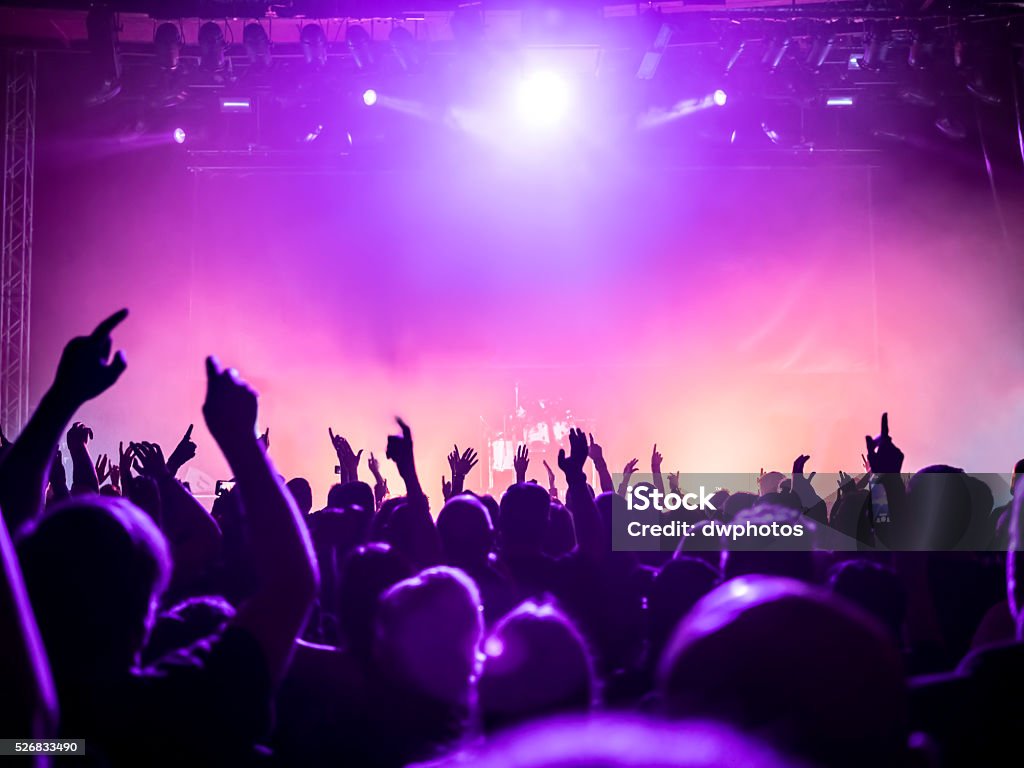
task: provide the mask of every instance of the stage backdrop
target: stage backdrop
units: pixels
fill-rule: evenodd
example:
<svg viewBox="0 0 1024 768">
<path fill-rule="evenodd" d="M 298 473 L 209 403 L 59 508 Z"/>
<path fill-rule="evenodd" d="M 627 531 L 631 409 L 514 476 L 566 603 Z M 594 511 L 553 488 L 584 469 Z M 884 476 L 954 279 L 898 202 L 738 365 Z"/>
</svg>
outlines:
<svg viewBox="0 0 1024 768">
<path fill-rule="evenodd" d="M 80 414 L 95 429 L 97 450 L 115 453 L 119 439 L 158 440 L 167 452 L 191 421 L 200 447 L 190 478 L 199 489 L 229 473 L 201 423 L 202 356 L 213 351 L 261 391 L 260 427 L 270 427 L 272 455 L 285 476 L 306 475 L 322 504 L 335 462 L 326 431 L 329 425 L 380 460 L 396 414 L 412 424 L 422 481 L 438 507 L 446 453 L 453 443 L 479 448 L 513 408 L 517 384 L 525 404 L 552 400 L 593 429 L 615 469 L 636 456 L 646 470 L 654 441 L 672 471 L 738 471 L 789 467 L 797 454 L 810 453 L 809 470 L 856 469 L 866 431 L 875 431 L 884 408 L 911 468 L 942 460 L 980 471 L 1004 471 L 1018 458 L 1022 422 L 1019 401 L 1019 283 L 984 186 L 937 172 L 840 168 L 635 170 L 622 166 L 511 167 L 476 163 L 440 171 L 297 175 L 188 174 L 181 152 L 120 154 L 69 162 L 70 153 L 46 149 L 38 200 L 33 372 L 36 397 L 49 379 L 62 342 L 122 305 L 133 311 L 115 338 L 128 352 L 129 369 L 119 387 Z M 543 467 L 535 460 L 528 476 L 544 480 Z M 386 467 L 393 493 L 402 488 L 390 466 Z"/>
</svg>

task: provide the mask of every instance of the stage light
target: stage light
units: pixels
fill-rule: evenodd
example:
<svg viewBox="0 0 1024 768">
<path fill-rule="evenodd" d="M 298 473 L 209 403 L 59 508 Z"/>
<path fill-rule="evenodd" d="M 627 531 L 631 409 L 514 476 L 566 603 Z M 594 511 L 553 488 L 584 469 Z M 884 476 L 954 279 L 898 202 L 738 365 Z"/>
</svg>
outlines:
<svg viewBox="0 0 1024 768">
<path fill-rule="evenodd" d="M 101 86 L 86 100 L 93 105 L 103 104 L 120 94 L 121 86 L 120 82 L 121 68 L 118 47 L 116 20 L 113 13 L 107 8 L 95 7 L 88 12 L 86 19 L 87 32 L 90 50 L 101 80 Z"/>
<path fill-rule="evenodd" d="M 935 123 L 935 127 L 944 135 L 948 138 L 958 141 L 965 139 L 967 135 L 967 131 L 963 123 L 951 115 L 945 115 L 938 118 Z"/>
<path fill-rule="evenodd" d="M 301 29 L 300 36 L 300 42 L 307 65 L 320 68 L 326 65 L 327 59 L 327 38 L 322 26 L 315 24 L 308 24 Z"/>
<path fill-rule="evenodd" d="M 269 36 L 260 24 L 253 22 L 245 26 L 243 30 L 243 42 L 249 58 L 251 66 L 258 69 L 269 67 L 271 61 Z"/>
<path fill-rule="evenodd" d="M 404 71 L 408 72 L 417 70 L 421 67 L 415 39 L 406 27 L 395 26 L 389 35 L 391 47 L 396 59 Z"/>
<path fill-rule="evenodd" d="M 928 38 L 928 32 L 923 29 L 919 29 L 913 32 L 911 43 L 908 50 L 908 67 L 915 69 L 926 69 L 931 59 L 932 42 Z"/>
<path fill-rule="evenodd" d="M 367 106 L 372 106 L 376 104 L 378 100 L 378 93 L 373 89 L 367 89 L 363 91 L 362 97 L 363 103 Z"/>
<path fill-rule="evenodd" d="M 324 128 L 322 124 L 318 124 L 315 128 L 307 133 L 304 138 L 304 143 L 311 143 L 317 139 L 321 134 Z"/>
<path fill-rule="evenodd" d="M 204 71 L 217 72 L 225 68 L 225 44 L 223 32 L 219 25 L 212 21 L 204 23 L 199 29 L 198 36 L 198 42 L 200 50 L 200 66 Z"/>
<path fill-rule="evenodd" d="M 180 145 L 185 143 L 187 136 L 186 132 L 183 128 L 179 127 L 174 129 L 172 136 L 174 142 Z"/>
<path fill-rule="evenodd" d="M 762 64 L 768 68 L 770 72 L 775 72 L 780 66 L 791 43 L 791 38 L 787 35 L 778 35 L 771 40 L 765 53 L 762 59 Z"/>
<path fill-rule="evenodd" d="M 740 41 L 732 48 L 732 52 L 726 64 L 725 70 L 726 74 L 730 74 L 739 61 L 745 51 L 746 43 L 745 41 Z"/>
<path fill-rule="evenodd" d="M 252 100 L 248 97 L 219 97 L 219 103 L 221 112 L 228 113 L 248 113 L 252 111 Z"/>
<path fill-rule="evenodd" d="M 814 72 L 820 71 L 835 43 L 835 36 L 831 34 L 822 34 L 814 37 L 806 62 L 809 69 Z"/>
<path fill-rule="evenodd" d="M 860 69 L 879 71 L 884 65 L 892 41 L 888 30 L 884 26 L 878 25 L 873 28 L 869 28 L 865 36 L 865 43 L 864 52 L 860 62 Z"/>
<path fill-rule="evenodd" d="M 726 105 L 728 97 L 726 92 L 722 89 L 718 89 L 713 92 L 712 99 L 715 105 L 721 107 Z"/>
<path fill-rule="evenodd" d="M 836 95 L 827 97 L 826 102 L 826 106 L 833 107 L 839 107 L 854 106 L 854 97 L 849 95 Z"/>
<path fill-rule="evenodd" d="M 553 72 L 543 71 L 529 74 L 520 82 L 517 94 L 517 106 L 520 119 L 527 124 L 537 127 L 549 127 L 561 122 L 568 112 L 570 97 L 570 89 L 565 80 Z"/>
<path fill-rule="evenodd" d="M 180 59 L 180 52 L 182 41 L 180 31 L 174 23 L 165 22 L 158 26 L 154 35 L 154 48 L 156 64 L 163 69 L 170 70 L 177 69 Z"/>
<path fill-rule="evenodd" d="M 371 37 L 364 27 L 358 25 L 354 25 L 347 28 L 346 35 L 346 44 L 356 66 L 360 70 L 366 69 L 373 65 L 374 60 Z"/>
</svg>

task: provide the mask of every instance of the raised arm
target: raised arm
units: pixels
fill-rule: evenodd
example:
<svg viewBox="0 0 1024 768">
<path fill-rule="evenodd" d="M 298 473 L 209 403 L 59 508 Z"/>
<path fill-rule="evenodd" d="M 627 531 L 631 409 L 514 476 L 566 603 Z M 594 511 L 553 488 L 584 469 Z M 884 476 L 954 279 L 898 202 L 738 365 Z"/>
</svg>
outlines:
<svg viewBox="0 0 1024 768">
<path fill-rule="evenodd" d="M 522 483 L 526 482 L 526 474 L 529 463 L 529 449 L 524 443 L 517 448 L 515 457 L 513 461 L 513 465 L 516 475 L 516 483 Z"/>
<path fill-rule="evenodd" d="M 346 438 L 339 434 L 334 434 L 333 429 L 329 427 L 329 435 L 337 457 L 340 470 L 339 483 L 358 482 L 358 466 L 363 450 L 355 453 Z"/>
<path fill-rule="evenodd" d="M 653 485 L 661 492 L 665 493 L 664 481 L 661 470 L 663 457 L 661 453 L 657 451 L 657 444 L 655 443 L 652 450 L 651 466 L 652 466 Z"/>
<path fill-rule="evenodd" d="M 192 433 L 194 425 L 190 424 L 180 441 L 167 459 L 166 463 L 166 467 L 172 478 L 176 477 L 182 466 L 196 456 L 197 445 L 192 440 Z"/>
<path fill-rule="evenodd" d="M 563 449 L 559 449 L 558 464 L 564 475 L 567 483 L 566 505 L 572 514 L 576 533 L 578 551 L 594 557 L 602 557 L 607 551 L 604 530 L 597 507 L 587 484 L 584 467 L 588 454 L 587 436 L 581 430 L 573 428 L 569 433 L 570 451 L 568 457 Z"/>
<path fill-rule="evenodd" d="M 556 485 L 554 472 L 545 459 L 543 462 L 547 475 L 548 481 L 548 489 L 550 498 L 555 501 L 559 500 L 558 490 Z"/>
<path fill-rule="evenodd" d="M 214 564 L 220 552 L 222 538 L 220 528 L 203 506 L 176 480 L 168 462 L 164 461 L 160 445 L 140 441 L 134 448 L 143 474 L 155 482 L 159 491 L 161 503 L 161 527 L 170 544 L 174 566 L 173 585 L 179 587 L 195 584 Z"/>
<path fill-rule="evenodd" d="M 72 461 L 72 481 L 71 490 L 72 494 L 99 492 L 100 480 L 95 466 L 88 451 L 87 442 L 93 438 L 92 429 L 80 422 L 75 422 L 67 433 L 66 439 L 68 451 Z"/>
<path fill-rule="evenodd" d="M 401 430 L 401 435 L 389 435 L 387 439 L 386 457 L 394 462 L 406 487 L 406 495 L 410 502 L 426 500 L 416 472 L 413 451 L 413 445 L 410 427 L 400 418 L 396 418 Z"/>
<path fill-rule="evenodd" d="M 10 530 L 15 531 L 41 511 L 51 464 L 60 439 L 78 408 L 87 401 L 96 397 L 114 384 L 127 367 L 124 355 L 119 350 L 111 359 L 112 331 L 127 317 L 128 311 L 124 309 L 112 315 L 98 325 L 91 335 L 73 338 L 63 351 L 53 383 L 41 399 L 38 407 L 0 465 L 0 507 L 4 510 Z"/>
<path fill-rule="evenodd" d="M 257 395 L 231 370 L 223 370 L 213 357 L 207 359 L 207 390 L 203 414 L 210 432 L 220 447 L 236 479 L 244 515 L 248 543 L 254 561 L 259 562 L 262 579 L 254 592 L 240 607 L 232 624 L 248 630 L 262 647 L 272 679 L 278 681 L 286 670 L 293 644 L 306 621 L 318 588 L 316 563 L 308 533 L 291 496 L 284 486 L 256 435 Z"/>
<path fill-rule="evenodd" d="M 613 481 L 603 454 L 603 450 L 601 446 L 595 442 L 591 432 L 589 435 L 589 456 L 593 461 L 599 477 L 599 481 L 602 492 L 614 492 L 615 489 Z"/>
<path fill-rule="evenodd" d="M 448 460 L 452 475 L 448 496 L 460 495 L 465 489 L 465 481 L 468 475 L 478 462 L 477 452 L 470 447 L 460 453 L 456 443 L 448 456 Z"/>
</svg>

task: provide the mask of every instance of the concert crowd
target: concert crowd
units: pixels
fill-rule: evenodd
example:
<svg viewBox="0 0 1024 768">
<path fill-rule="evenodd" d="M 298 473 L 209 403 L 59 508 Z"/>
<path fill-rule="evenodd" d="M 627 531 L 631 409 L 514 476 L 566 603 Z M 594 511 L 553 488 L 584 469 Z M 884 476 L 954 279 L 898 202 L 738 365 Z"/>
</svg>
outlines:
<svg viewBox="0 0 1024 768">
<path fill-rule="evenodd" d="M 113 388 L 127 365 L 112 336 L 128 313 L 124 309 L 66 345 L 51 384 L 21 433 L 0 448 L 0 648 L 0 738 L 84 739 L 85 756 L 33 755 L 35 763 L 104 766 L 456 766 L 828 766 L 1020 766 L 1019 726 L 1024 720 L 1024 559 L 1018 564 L 1024 489 L 1002 507 L 985 485 L 954 467 L 932 466 L 910 474 L 885 415 L 878 435 L 849 450 L 864 453 L 864 476 L 844 476 L 828 501 L 812 493 L 801 455 L 789 473 L 763 472 L 758 493 L 717 494 L 718 519 L 804 520 L 809 527 L 842 530 L 864 544 L 859 551 L 778 551 L 746 547 L 711 551 L 624 552 L 611 547 L 612 512 L 638 462 L 628 461 L 619 487 L 608 468 L 613 448 L 574 428 L 556 461 L 537 467 L 524 446 L 515 456 L 516 483 L 491 494 L 468 486 L 477 452 L 453 448 L 442 508 L 431 510 L 416 469 L 415 427 L 400 420 L 381 457 L 328 428 L 341 473 L 326 499 L 315 499 L 307 479 L 278 476 L 268 434 L 257 435 L 258 396 L 234 370 L 209 357 L 202 416 L 217 446 L 192 442 L 193 414 L 181 413 L 183 437 L 172 450 L 125 435 L 117 457 L 90 456 L 91 427 L 75 420 L 80 406 Z M 207 510 L 178 476 L 197 451 L 222 451 L 235 481 Z M 871 494 L 884 486 L 892 528 L 873 531 Z M 678 488 L 679 475 L 663 475 L 656 446 L 650 466 L 654 486 Z M 387 488 L 381 462 L 393 462 L 404 488 Z M 971 546 L 950 552 L 949 529 Z"/>
</svg>

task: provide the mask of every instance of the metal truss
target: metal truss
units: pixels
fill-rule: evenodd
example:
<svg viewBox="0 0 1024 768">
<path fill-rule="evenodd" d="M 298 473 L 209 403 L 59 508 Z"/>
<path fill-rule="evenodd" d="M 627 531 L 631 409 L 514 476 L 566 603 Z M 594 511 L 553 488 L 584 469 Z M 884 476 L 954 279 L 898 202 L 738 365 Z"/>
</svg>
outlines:
<svg viewBox="0 0 1024 768">
<path fill-rule="evenodd" d="M 27 419 L 29 408 L 29 359 L 34 173 L 36 114 L 37 57 L 34 51 L 15 50 L 5 53 L 6 91 L 4 118 L 2 224 L 0 231 L 0 388 L 0 423 L 6 435 L 12 439 L 19 433 Z"/>
</svg>

